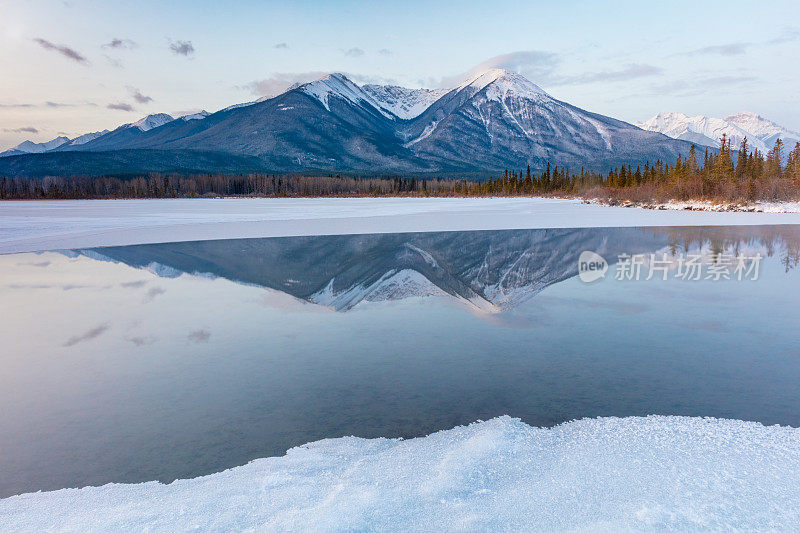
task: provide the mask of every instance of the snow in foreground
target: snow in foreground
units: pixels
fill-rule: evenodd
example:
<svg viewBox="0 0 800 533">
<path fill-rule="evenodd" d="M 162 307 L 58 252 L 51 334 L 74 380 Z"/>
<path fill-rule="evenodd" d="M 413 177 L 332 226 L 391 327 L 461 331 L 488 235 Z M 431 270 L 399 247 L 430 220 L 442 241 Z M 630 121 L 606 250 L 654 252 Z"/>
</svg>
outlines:
<svg viewBox="0 0 800 533">
<path fill-rule="evenodd" d="M 278 199 L 250 198 L 220 199 L 29 201 L 0 201 L 0 253 L 7 253 L 181 241 L 307 235 L 554 228 L 782 224 L 800 224 L 800 212 L 787 212 L 778 205 L 760 213 L 638 209 L 587 204 L 577 200 L 534 198 L 300 198 Z"/>
<path fill-rule="evenodd" d="M 503 417 L 410 440 L 343 438 L 324 440 L 289 450 L 285 457 L 262 459 L 220 473 L 165 485 L 155 482 L 132 485 L 111 484 L 99 487 L 27 494 L 0 500 L 0 522 L 6 530 L 233 530 L 515 530 L 728 529 L 760 530 L 793 529 L 800 521 L 800 429 L 731 420 L 662 416 L 586 419 L 549 429 L 533 428 L 516 419 Z"/>
</svg>

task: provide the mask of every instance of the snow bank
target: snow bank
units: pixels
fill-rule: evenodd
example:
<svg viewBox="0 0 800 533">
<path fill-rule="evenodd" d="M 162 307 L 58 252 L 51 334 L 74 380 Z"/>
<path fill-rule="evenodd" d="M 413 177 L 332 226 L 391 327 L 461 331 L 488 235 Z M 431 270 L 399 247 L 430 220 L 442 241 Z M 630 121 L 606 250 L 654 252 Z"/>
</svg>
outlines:
<svg viewBox="0 0 800 533">
<path fill-rule="evenodd" d="M 622 202 L 621 206 L 627 208 L 641 208 L 653 210 L 674 210 L 685 211 L 728 212 L 769 213 L 800 213 L 800 202 L 757 202 L 750 204 L 726 203 L 720 203 L 703 200 L 682 201 L 673 200 L 663 203 L 640 203 L 629 201 Z M 602 205 L 606 204 L 605 200 L 593 199 L 588 202 Z"/>
<path fill-rule="evenodd" d="M 0 253 L 5 253 L 182 241 L 306 235 L 553 228 L 781 224 L 800 223 L 800 213 L 748 213 L 738 212 L 718 213 L 676 210 L 632 209 L 582 203 L 578 200 L 533 198 L 334 198 L 266 199 L 229 198 L 222 199 L 127 200 L 0 202 Z"/>
<path fill-rule="evenodd" d="M 165 485 L 155 482 L 132 485 L 111 484 L 100 487 L 27 494 L 0 500 L 0 522 L 5 530 L 147 531 L 208 530 L 478 530 L 616 530 L 695 529 L 792 530 L 800 521 L 800 429 L 729 420 L 663 416 L 585 419 L 549 429 L 533 428 L 516 419 L 503 417 L 410 440 L 344 438 L 324 440 L 289 450 L 284 457 L 264 459 L 212 475 Z"/>
</svg>

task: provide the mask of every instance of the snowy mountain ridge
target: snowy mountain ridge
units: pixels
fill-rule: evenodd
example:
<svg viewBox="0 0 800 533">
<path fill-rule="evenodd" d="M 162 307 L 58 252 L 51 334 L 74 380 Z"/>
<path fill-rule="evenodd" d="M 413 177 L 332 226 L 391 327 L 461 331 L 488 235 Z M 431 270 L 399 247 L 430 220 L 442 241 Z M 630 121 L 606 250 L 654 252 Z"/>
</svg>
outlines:
<svg viewBox="0 0 800 533">
<path fill-rule="evenodd" d="M 682 113 L 674 112 L 661 112 L 650 119 L 636 125 L 645 130 L 662 133 L 672 138 L 684 140 L 703 146 L 718 147 L 720 138 L 723 133 L 730 139 L 732 148 L 736 149 L 747 136 L 749 149 L 757 149 L 763 153 L 768 152 L 775 144 L 776 139 L 780 137 L 789 148 L 800 139 L 800 134 L 777 124 L 751 112 L 742 112 L 722 119 L 700 115 L 690 117 Z"/>
<path fill-rule="evenodd" d="M 181 151 L 178 164 L 197 169 L 193 161 L 202 151 L 252 157 L 251 166 L 279 171 L 452 172 L 491 172 L 509 168 L 544 169 L 548 163 L 600 170 L 613 166 L 659 160 L 674 160 L 679 154 L 688 155 L 689 145 L 612 118 L 590 112 L 554 98 L 537 85 L 517 73 L 503 69 L 490 69 L 473 75 L 450 89 L 409 89 L 395 86 L 359 85 L 340 73 L 327 74 L 316 80 L 289 88 L 279 95 L 233 106 L 212 114 L 199 113 L 177 118 L 164 113 L 149 115 L 77 146 L 65 145 L 55 151 L 102 152 L 128 150 L 120 164 L 128 173 L 145 166 L 152 172 L 154 168 L 144 150 Z M 58 171 L 32 160 L 8 162 L 5 172 L 20 174 L 29 171 L 69 173 L 85 161 L 68 155 L 52 160 Z M 220 161 L 220 171 L 228 167 Z"/>
</svg>

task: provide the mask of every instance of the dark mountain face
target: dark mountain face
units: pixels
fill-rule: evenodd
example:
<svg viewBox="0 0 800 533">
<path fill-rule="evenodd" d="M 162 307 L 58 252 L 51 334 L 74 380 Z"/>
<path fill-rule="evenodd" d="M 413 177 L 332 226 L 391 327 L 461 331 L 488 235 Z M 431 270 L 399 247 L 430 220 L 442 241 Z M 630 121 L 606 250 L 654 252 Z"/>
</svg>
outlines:
<svg viewBox="0 0 800 533">
<path fill-rule="evenodd" d="M 491 70 L 437 98 L 424 112 L 409 119 L 400 118 L 390 110 L 425 105 L 433 92 L 364 90 L 341 74 L 334 74 L 290 90 L 273 98 L 249 105 L 227 109 L 198 120 L 171 120 L 144 131 L 135 127 L 122 127 L 76 147 L 66 146 L 63 151 L 100 152 L 127 150 L 179 151 L 187 169 L 203 166 L 190 160 L 192 151 L 224 153 L 257 158 L 253 171 L 300 172 L 323 171 L 369 173 L 488 172 L 529 165 L 538 170 L 550 163 L 603 171 L 613 165 L 673 160 L 680 153 L 687 154 L 690 144 L 610 118 L 590 113 L 555 99 L 521 76 L 504 70 Z M 47 171 L 47 163 L 32 158 L 12 163 L 5 158 L 0 159 L 0 174 L 24 175 L 29 165 Z M 71 173 L 68 160 L 59 160 L 58 174 Z"/>
</svg>

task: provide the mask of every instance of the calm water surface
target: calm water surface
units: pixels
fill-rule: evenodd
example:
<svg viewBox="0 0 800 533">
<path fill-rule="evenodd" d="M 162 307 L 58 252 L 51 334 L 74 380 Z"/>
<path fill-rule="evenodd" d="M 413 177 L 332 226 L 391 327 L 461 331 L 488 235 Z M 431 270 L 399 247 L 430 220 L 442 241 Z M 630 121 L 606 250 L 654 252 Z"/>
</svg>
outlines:
<svg viewBox="0 0 800 533">
<path fill-rule="evenodd" d="M 117 482 L 166 481 L 216 472 L 314 440 L 345 435 L 411 437 L 504 414 L 544 427 L 581 417 L 663 414 L 724 417 L 800 426 L 800 278 L 796 268 L 800 251 L 800 226 L 769 227 L 537 230 L 402 234 L 256 239 L 164 244 L 0 256 L 0 335 L 0 497 L 24 492 Z M 676 278 L 686 255 L 698 256 L 705 269 L 737 255 L 762 255 L 757 280 L 689 280 Z M 649 265 L 644 265 L 640 280 L 616 280 L 620 254 L 654 254 L 664 262 L 667 280 L 659 273 L 646 281 Z M 611 262 L 606 278 L 587 285 L 577 278 L 578 256 L 584 250 L 596 251 Z"/>
</svg>

